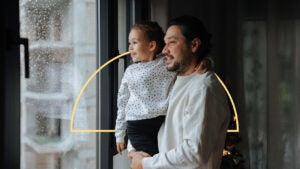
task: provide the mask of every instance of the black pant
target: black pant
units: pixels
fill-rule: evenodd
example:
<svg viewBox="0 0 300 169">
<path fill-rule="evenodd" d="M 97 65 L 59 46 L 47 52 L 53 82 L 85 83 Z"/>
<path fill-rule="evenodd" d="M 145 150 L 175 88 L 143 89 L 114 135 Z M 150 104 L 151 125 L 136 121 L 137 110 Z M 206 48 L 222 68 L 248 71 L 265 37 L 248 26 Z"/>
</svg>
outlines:
<svg viewBox="0 0 300 169">
<path fill-rule="evenodd" d="M 127 134 L 130 141 L 133 147 L 138 151 L 143 151 L 153 156 L 153 155 L 158 153 L 158 149 L 157 136 L 159 130 L 165 118 L 165 116 L 158 116 L 158 117 L 150 119 L 139 120 L 131 121 L 127 121 Z"/>
</svg>

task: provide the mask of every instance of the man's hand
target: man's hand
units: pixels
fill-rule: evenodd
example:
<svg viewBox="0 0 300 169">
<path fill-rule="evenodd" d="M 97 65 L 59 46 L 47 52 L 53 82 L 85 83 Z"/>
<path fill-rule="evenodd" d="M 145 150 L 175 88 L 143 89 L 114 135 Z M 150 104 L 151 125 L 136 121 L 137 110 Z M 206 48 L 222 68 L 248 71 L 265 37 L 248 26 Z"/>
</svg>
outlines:
<svg viewBox="0 0 300 169">
<path fill-rule="evenodd" d="M 130 161 L 131 161 L 134 155 L 137 151 L 133 150 L 132 150 L 128 153 L 128 157 Z"/>
<path fill-rule="evenodd" d="M 125 143 L 116 143 L 117 152 L 120 154 L 122 154 L 122 152 L 125 148 Z"/>
<path fill-rule="evenodd" d="M 131 158 L 131 169 L 143 169 L 142 165 L 142 161 L 144 157 L 152 157 L 149 154 L 141 151 L 137 152 L 135 151 L 131 151 L 129 154 L 130 157 L 128 158 Z"/>
</svg>

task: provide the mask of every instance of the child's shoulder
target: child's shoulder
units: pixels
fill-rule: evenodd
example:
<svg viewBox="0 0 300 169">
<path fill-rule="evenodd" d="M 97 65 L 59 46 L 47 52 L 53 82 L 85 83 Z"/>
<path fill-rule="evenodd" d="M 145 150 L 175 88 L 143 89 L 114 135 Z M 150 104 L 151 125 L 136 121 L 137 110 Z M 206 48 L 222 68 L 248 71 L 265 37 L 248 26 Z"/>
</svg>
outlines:
<svg viewBox="0 0 300 169">
<path fill-rule="evenodd" d="M 125 70 L 125 72 L 127 72 L 133 70 L 134 70 L 135 66 L 136 68 L 137 63 L 133 63 L 129 65 Z"/>
<path fill-rule="evenodd" d="M 144 67 L 141 63 L 140 65 L 140 62 L 136 62 L 138 63 L 133 63 L 128 66 L 125 70 L 125 73 L 130 73 L 143 70 L 143 66 Z"/>
</svg>

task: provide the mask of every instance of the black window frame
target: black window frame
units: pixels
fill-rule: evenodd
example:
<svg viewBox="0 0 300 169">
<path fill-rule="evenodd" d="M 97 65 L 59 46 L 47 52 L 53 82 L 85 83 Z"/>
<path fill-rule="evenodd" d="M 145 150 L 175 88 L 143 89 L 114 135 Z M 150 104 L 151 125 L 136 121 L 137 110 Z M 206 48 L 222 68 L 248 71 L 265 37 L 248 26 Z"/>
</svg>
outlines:
<svg viewBox="0 0 300 169">
<path fill-rule="evenodd" d="M 4 5 L 1 6 L 0 22 L 2 25 L 0 29 L 1 36 L 0 45 L 1 43 L 0 58 L 0 91 L 1 95 L 0 100 L 0 125 L 1 139 L 0 143 L 1 149 L 0 164 L 1 168 L 11 169 L 20 168 L 20 99 L 20 48 L 19 44 L 20 40 L 19 5 L 19 0 L 13 0 L 9 1 L 5 1 Z"/>
</svg>

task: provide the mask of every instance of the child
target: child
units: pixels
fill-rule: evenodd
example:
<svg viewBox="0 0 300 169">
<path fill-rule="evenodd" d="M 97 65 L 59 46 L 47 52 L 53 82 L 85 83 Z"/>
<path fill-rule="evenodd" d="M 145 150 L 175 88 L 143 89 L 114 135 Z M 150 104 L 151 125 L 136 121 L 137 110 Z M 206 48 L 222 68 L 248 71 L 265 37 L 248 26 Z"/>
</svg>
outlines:
<svg viewBox="0 0 300 169">
<path fill-rule="evenodd" d="M 127 68 L 124 74 L 118 94 L 118 112 L 115 130 L 117 151 L 120 153 L 125 149 L 125 142 L 124 138 L 127 129 L 128 139 L 135 150 L 147 152 L 152 156 L 158 152 L 157 139 L 157 134 L 160 127 L 164 120 L 168 105 L 168 95 L 171 87 L 176 77 L 176 73 L 167 71 L 163 57 L 159 56 L 164 46 L 164 34 L 161 27 L 155 22 L 149 21 L 145 21 L 136 24 L 132 27 L 129 36 L 129 50 L 134 63 Z"/>
</svg>

